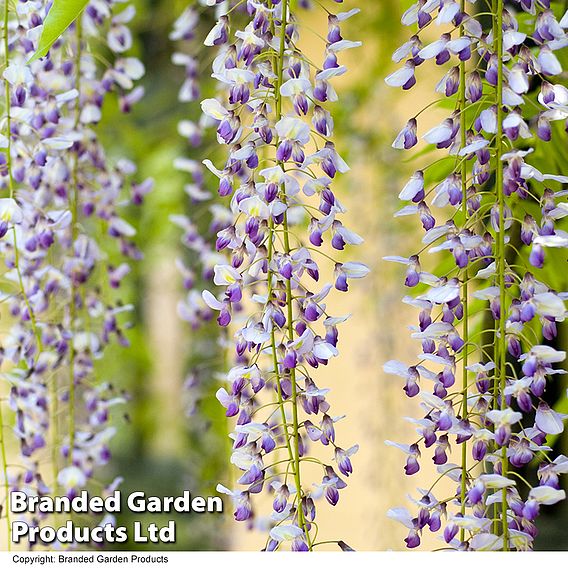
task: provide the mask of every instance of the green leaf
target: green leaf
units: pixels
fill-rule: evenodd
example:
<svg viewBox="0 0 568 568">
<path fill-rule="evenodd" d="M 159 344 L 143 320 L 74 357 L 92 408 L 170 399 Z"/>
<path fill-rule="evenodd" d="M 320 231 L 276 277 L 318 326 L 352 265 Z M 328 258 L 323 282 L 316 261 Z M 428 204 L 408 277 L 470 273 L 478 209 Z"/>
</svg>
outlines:
<svg viewBox="0 0 568 568">
<path fill-rule="evenodd" d="M 45 20 L 37 51 L 30 60 L 30 63 L 46 55 L 50 48 L 71 24 L 81 13 L 88 3 L 89 0 L 54 0 L 53 4 Z"/>
</svg>

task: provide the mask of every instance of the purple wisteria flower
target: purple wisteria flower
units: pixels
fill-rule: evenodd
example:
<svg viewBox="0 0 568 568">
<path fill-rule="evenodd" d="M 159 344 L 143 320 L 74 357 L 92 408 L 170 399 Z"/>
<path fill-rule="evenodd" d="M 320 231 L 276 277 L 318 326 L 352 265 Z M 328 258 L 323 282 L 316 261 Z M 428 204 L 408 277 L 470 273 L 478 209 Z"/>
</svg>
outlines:
<svg viewBox="0 0 568 568">
<path fill-rule="evenodd" d="M 134 15 L 134 7 L 119 1 L 91 2 L 81 17 L 50 50 L 45 58 L 28 63 L 37 46 L 50 3 L 35 1 L 6 2 L 3 52 L 6 95 L 0 140 L 0 253 L 4 261 L 2 301 L 7 308 L 6 330 L 2 337 L 1 362 L 6 366 L 2 378 L 10 385 L 9 408 L 15 419 L 13 431 L 19 441 L 21 457 L 17 468 L 3 464 L 9 484 L 37 494 L 74 493 L 93 477 L 97 468 L 110 461 L 109 442 L 115 430 L 110 423 L 110 408 L 125 401 L 112 385 L 98 381 L 94 374 L 94 364 L 110 343 L 129 344 L 124 334 L 125 315 L 131 308 L 102 291 L 107 286 L 117 289 L 130 270 L 128 263 L 141 257 L 132 239 L 136 232 L 123 216 L 122 210 L 129 201 L 141 205 L 144 194 L 151 189 L 151 179 L 137 185 L 130 181 L 137 168 L 124 159 L 113 164 L 107 159 L 95 131 L 107 93 L 116 92 L 125 111 L 142 93 L 134 84 L 144 73 L 143 64 L 125 54 L 132 40 L 126 24 Z M 95 53 L 90 50 L 91 39 L 106 41 L 114 54 L 108 67 L 101 70 Z M 116 267 L 109 262 L 110 252 L 125 259 Z M 3 412 L 3 428 L 12 423 Z"/>
<path fill-rule="evenodd" d="M 213 157 L 204 161 L 223 204 L 209 205 L 216 237 L 212 245 L 186 214 L 171 219 L 184 230 L 184 243 L 197 255 L 204 274 L 215 286 L 197 296 L 191 270 L 179 262 L 190 295 L 180 306 L 181 316 L 195 326 L 215 313 L 219 325 L 234 335 L 235 366 L 227 372 L 217 397 L 229 417 L 236 417 L 231 461 L 240 471 L 235 490 L 219 485 L 217 490 L 232 497 L 236 520 L 268 529 L 266 549 L 312 550 L 316 542 L 316 501 L 322 497 L 335 506 L 353 468 L 352 459 L 358 447 L 340 447 L 336 442 L 335 421 L 326 398 L 328 389 L 317 386 L 314 370 L 338 356 L 339 327 L 348 317 L 333 317 L 327 312 L 325 300 L 332 290 L 346 291 L 350 280 L 364 277 L 369 269 L 359 262 L 334 262 L 334 282 L 320 283 L 320 262 L 329 255 L 320 253 L 324 244 L 341 251 L 363 242 L 361 237 L 343 225 L 340 219 L 345 210 L 333 190 L 333 178 L 349 169 L 332 142 L 334 126 L 330 104 L 338 99 L 332 80 L 347 71 L 339 62 L 342 52 L 360 44 L 342 38 L 342 24 L 359 11 L 327 13 L 328 30 L 323 61 L 320 69 L 312 69 L 296 46 L 300 31 L 289 0 L 250 0 L 228 11 L 229 2 L 206 2 L 215 7 L 217 21 L 203 42 L 216 53 L 211 74 L 217 83 L 217 92 L 201 101 L 202 118 L 197 122 L 184 121 L 179 130 L 190 143 L 199 143 L 211 127 L 225 152 L 223 166 Z M 195 203 L 210 200 L 199 165 L 183 157 L 176 166 L 192 175 L 194 181 L 186 191 Z M 173 62 L 187 68 L 187 80 L 179 96 L 188 101 L 197 97 L 195 57 L 176 54 Z M 172 40 L 190 39 L 194 36 L 196 7 L 190 7 L 177 21 Z M 265 491 L 273 494 L 273 513 L 262 513 L 254 507 L 253 496 Z M 327 464 L 309 455 L 309 445 L 320 443 L 333 451 Z M 301 235 L 303 226 L 309 228 L 305 240 Z"/>
<path fill-rule="evenodd" d="M 566 176 L 540 172 L 531 162 L 533 147 L 558 137 L 556 144 L 566 145 L 566 88 L 558 79 L 563 70 L 556 53 L 568 44 L 568 15 L 561 3 L 537 1 L 495 2 L 492 18 L 476 18 L 476 2 L 461 0 L 420 0 L 404 13 L 402 23 L 413 28 L 414 35 L 392 57 L 400 67 L 385 79 L 390 86 L 413 89 L 417 66 L 436 64 L 444 68 L 436 92 L 455 107 L 449 117 L 422 135 L 416 116 L 411 118 L 392 144 L 395 148 L 410 149 L 420 141 L 446 151 L 442 176 L 427 168 L 414 173 L 399 195 L 406 204 L 396 216 L 417 215 L 425 232 L 418 256 L 386 258 L 406 265 L 406 286 L 418 291 L 403 301 L 419 311 L 418 323 L 411 334 L 421 347 L 417 362 L 388 361 L 383 370 L 403 378 L 405 395 L 417 398 L 424 413 L 415 423 L 419 438 L 412 444 L 389 443 L 406 453 L 405 474 L 414 476 L 421 468 L 421 460 L 429 448 L 440 478 L 446 477 L 456 483 L 456 491 L 442 498 L 435 484 L 429 489 L 419 489 L 419 497 L 412 500 L 417 513 L 394 508 L 388 515 L 408 528 L 407 548 L 419 547 L 424 531 L 439 532 L 448 547 L 461 550 L 530 550 L 537 532 L 535 524 L 541 505 L 552 505 L 566 497 L 558 482 L 560 474 L 568 472 L 567 457 L 554 454 L 550 437 L 563 433 L 565 416 L 547 404 L 547 387 L 562 370 L 567 354 L 554 345 L 559 326 L 565 319 L 567 294 L 546 284 L 543 270 L 549 249 L 568 247 L 563 220 L 566 216 Z M 439 257 L 444 254 L 453 268 L 442 274 L 426 272 L 422 267 L 429 264 L 425 251 Z M 538 464 L 538 484 L 527 492 L 522 470 L 528 464 Z M 439 40 L 422 33 L 425 27 L 440 31 Z"/>
</svg>

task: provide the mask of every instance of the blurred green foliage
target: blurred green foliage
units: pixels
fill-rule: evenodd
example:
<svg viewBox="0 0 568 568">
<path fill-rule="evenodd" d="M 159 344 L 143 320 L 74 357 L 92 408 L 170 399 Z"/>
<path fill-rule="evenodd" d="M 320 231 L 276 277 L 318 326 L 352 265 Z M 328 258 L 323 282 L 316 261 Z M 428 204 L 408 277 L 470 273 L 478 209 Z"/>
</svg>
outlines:
<svg viewBox="0 0 568 568">
<path fill-rule="evenodd" d="M 189 181 L 186 174 L 173 169 L 173 160 L 180 156 L 202 159 L 177 133 L 177 124 L 181 119 L 198 117 L 199 106 L 178 103 L 178 92 L 184 78 L 184 70 L 171 64 L 171 56 L 176 47 L 168 38 L 173 23 L 187 5 L 187 1 L 135 0 L 137 15 L 131 26 L 135 40 L 133 54 L 142 60 L 146 68 L 146 75 L 142 82 L 146 95 L 127 116 L 119 112 L 117 97 L 109 97 L 103 110 L 104 119 L 98 127 L 98 132 L 111 158 L 127 157 L 137 163 L 139 180 L 150 177 L 155 179 L 155 190 L 146 197 L 143 207 L 130 209 L 130 220 L 138 229 L 137 241 L 145 259 L 133 266 L 133 271 L 118 293 L 122 302 L 134 304 L 133 327 L 126 333 L 131 345 L 129 349 L 113 346 L 97 369 L 98 375 L 112 381 L 129 394 L 128 417 L 116 416 L 118 433 L 113 449 L 114 458 L 108 472 L 108 481 L 118 474 L 124 477 L 123 492 L 144 491 L 149 495 L 165 496 L 181 494 L 183 490 L 190 490 L 193 495 L 214 495 L 217 482 L 225 477 L 227 468 L 227 434 L 224 413 L 214 396 L 216 388 L 214 373 L 221 370 L 222 359 L 216 341 L 215 322 L 196 337 L 185 323 L 185 348 L 181 354 L 188 369 L 203 358 L 216 362 L 207 371 L 208 389 L 205 399 L 194 416 L 179 415 L 179 423 L 183 433 L 183 447 L 179 454 L 165 457 L 153 451 L 152 441 L 160 427 L 159 416 L 172 410 L 167 408 L 156 409 L 150 384 L 155 367 L 156 346 L 152 344 L 147 316 L 148 284 L 151 273 L 157 269 L 160 251 L 169 250 L 175 256 L 186 254 L 180 242 L 181 231 L 169 221 L 169 215 L 185 213 L 191 205 L 182 187 Z M 164 515 L 164 525 L 171 517 L 177 521 L 177 543 L 166 547 L 170 550 L 217 550 L 226 547 L 220 516 Z M 152 515 L 142 516 L 123 512 L 117 520 L 120 525 L 130 526 L 133 521 L 156 522 Z M 203 71 L 204 88 L 211 84 L 206 62 Z M 206 21 L 202 23 L 204 36 L 213 23 Z M 184 293 L 179 276 L 179 297 Z M 121 548 L 132 549 L 135 545 L 130 542 Z M 142 549 L 153 549 L 152 545 L 137 545 Z M 179 385 L 180 398 L 184 387 L 181 379 Z"/>
</svg>

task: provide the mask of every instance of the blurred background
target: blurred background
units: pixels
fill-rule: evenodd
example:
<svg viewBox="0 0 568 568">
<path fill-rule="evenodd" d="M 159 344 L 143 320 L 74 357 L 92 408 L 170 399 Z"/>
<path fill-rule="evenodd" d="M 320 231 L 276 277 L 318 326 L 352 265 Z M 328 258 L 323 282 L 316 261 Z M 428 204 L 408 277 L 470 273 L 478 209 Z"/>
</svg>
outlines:
<svg viewBox="0 0 568 568">
<path fill-rule="evenodd" d="M 365 237 L 365 244 L 348 254 L 372 267 L 368 279 L 354 283 L 350 294 L 330 300 L 330 312 L 354 314 L 342 329 L 341 356 L 317 374 L 319 384 L 331 388 L 330 401 L 335 414 L 348 415 L 337 427 L 342 446 L 361 445 L 354 461 L 355 472 L 335 509 L 323 503 L 318 512 L 321 540 L 341 539 L 357 550 L 404 549 L 405 529 L 385 517 L 388 508 L 406 505 L 406 495 L 432 482 L 435 472 L 425 464 L 419 480 L 403 475 L 404 455 L 384 445 L 386 439 L 409 443 L 415 432 L 404 416 L 418 416 L 418 403 L 405 397 L 398 379 L 382 372 L 382 365 L 387 359 L 414 360 L 418 351 L 407 332 L 416 314 L 400 302 L 403 295 L 403 267 L 381 261 L 386 254 L 408 255 L 415 251 L 420 237 L 416 223 L 393 219 L 401 187 L 423 158 L 414 161 L 390 148 L 393 138 L 408 119 L 435 97 L 434 88 L 439 76 L 421 67 L 416 90 L 403 94 L 384 85 L 383 77 L 393 69 L 391 54 L 406 38 L 399 17 L 410 2 L 397 0 L 345 1 L 340 10 L 360 7 L 364 13 L 346 24 L 344 37 L 365 43 L 362 49 L 350 51 L 346 62 L 351 72 L 336 83 L 341 102 L 334 108 L 338 149 L 353 170 L 338 181 L 338 195 L 349 211 L 344 223 Z M 183 189 L 189 177 L 171 167 L 174 159 L 182 155 L 200 161 L 218 151 L 214 146 L 194 150 L 176 133 L 179 120 L 199 117 L 198 106 L 178 103 L 178 90 L 184 78 L 183 70 L 170 63 L 176 45 L 167 39 L 174 22 L 187 4 L 179 0 L 134 0 L 138 13 L 133 25 L 136 38 L 134 51 L 146 65 L 145 97 L 128 116 L 119 114 L 116 101 L 107 101 L 98 131 L 111 156 L 132 158 L 139 166 L 141 176 L 152 176 L 157 183 L 137 218 L 138 243 L 146 255 L 120 293 L 137 307 L 128 349 L 114 348 L 101 363 L 100 373 L 129 391 L 131 399 L 113 446 L 114 458 L 106 470 L 109 480 L 119 473 L 125 478 L 122 492 L 143 491 L 153 495 L 173 495 L 189 488 L 195 495 L 213 495 L 218 481 L 231 486 L 225 413 L 214 397 L 224 358 L 215 321 L 195 332 L 177 316 L 177 305 L 184 293 L 175 260 L 186 255 L 179 229 L 167 220 L 170 214 L 196 211 Z M 182 550 L 259 550 L 265 538 L 236 524 L 228 502 L 226 515 L 179 516 L 176 548 Z M 543 549 L 567 549 L 568 506 L 564 503 L 543 512 L 537 548 Z M 304 49 L 320 58 L 323 47 L 317 33 L 325 33 L 326 19 L 318 8 L 311 13 L 302 12 L 305 26 Z M 422 121 L 423 130 L 445 118 L 448 111 L 433 108 Z M 556 289 L 568 289 L 566 269 L 552 275 Z M 565 404 L 566 384 L 560 382 L 551 402 Z M 211 90 L 207 61 L 202 70 L 203 90 Z M 199 398 L 186 387 L 188 381 L 199 384 Z M 423 547 L 433 549 L 442 545 L 434 538 Z M 567 344 L 566 327 L 560 331 L 559 343 Z M 126 525 L 134 520 L 124 516 L 117 523 Z M 203 22 L 204 36 L 213 22 Z M 563 164 L 568 171 L 568 159 L 564 148 Z"/>
</svg>

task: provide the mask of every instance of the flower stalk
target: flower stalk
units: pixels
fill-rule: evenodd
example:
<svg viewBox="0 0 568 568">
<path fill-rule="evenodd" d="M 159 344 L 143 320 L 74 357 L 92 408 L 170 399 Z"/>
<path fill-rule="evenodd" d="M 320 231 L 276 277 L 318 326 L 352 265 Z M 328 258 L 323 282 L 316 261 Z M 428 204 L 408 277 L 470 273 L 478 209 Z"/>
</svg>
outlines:
<svg viewBox="0 0 568 568">
<path fill-rule="evenodd" d="M 6 523 L 7 547 L 9 553 L 11 550 L 11 526 L 9 501 L 10 495 L 10 486 L 8 474 L 8 463 L 6 447 L 5 432 L 8 426 L 4 421 L 3 400 L 0 400 L 0 454 L 3 479 L 3 486 L 5 497 L 5 502 L 6 506 L 4 507 Z"/>
<path fill-rule="evenodd" d="M 462 273 L 462 302 L 463 306 L 462 333 L 464 344 L 462 359 L 462 403 L 461 416 L 466 424 L 468 420 L 468 372 L 470 343 L 469 328 L 469 282 L 468 267 L 466 266 Z M 459 95 L 460 139 L 461 147 L 464 148 L 467 144 L 467 130 L 466 61 L 464 60 L 459 62 Z M 466 499 L 468 468 L 467 447 L 467 441 L 463 441 L 461 452 L 461 484 L 460 493 L 461 507 L 460 511 L 462 516 L 466 514 Z M 460 167 L 462 198 L 462 213 L 465 226 L 468 222 L 467 165 L 466 160 L 461 160 Z M 462 20 L 459 30 L 459 37 L 465 37 L 465 28 Z M 460 0 L 460 11 L 466 16 L 465 0 Z M 465 541 L 465 530 L 463 527 L 460 531 L 460 540 Z"/>
<path fill-rule="evenodd" d="M 73 340 L 75 336 L 75 323 L 77 316 L 77 287 L 76 282 L 72 280 L 71 285 L 69 312 L 69 326 L 72 342 L 69 354 L 69 377 L 68 381 L 69 397 L 69 449 L 68 462 L 72 466 L 75 443 L 75 412 L 76 406 L 75 395 L 76 391 L 75 378 L 75 349 L 73 345 Z M 81 81 L 82 77 L 81 70 L 83 36 L 82 29 L 82 20 L 80 16 L 75 23 L 75 39 L 76 43 L 74 60 L 75 72 L 75 88 L 77 92 L 77 99 L 74 116 L 74 128 L 76 129 L 80 126 L 81 110 Z M 73 159 L 72 172 L 72 187 L 70 193 L 71 229 L 71 239 L 74 244 L 77 240 L 79 233 L 78 223 L 79 205 L 79 147 Z M 57 394 L 53 400 L 53 402 L 57 409 Z"/>
<path fill-rule="evenodd" d="M 568 119 L 562 106 L 567 92 L 559 77 L 563 69 L 554 52 L 567 40 L 568 14 L 561 16 L 548 3 L 525 1 L 506 6 L 503 0 L 492 1 L 491 19 L 476 19 L 474 2 L 449 0 L 445 2 L 417 2 L 402 15 L 402 23 L 417 28 L 417 32 L 392 55 L 395 62 L 404 64 L 385 79 L 390 86 L 410 90 L 416 83 L 415 69 L 431 61 L 445 71 L 435 90 L 442 99 L 456 102 L 453 114 L 421 136 L 425 142 L 455 160 L 450 175 L 443 169 L 444 157 L 415 172 L 398 196 L 407 203 L 395 216 L 417 216 L 425 233 L 418 254 L 385 258 L 407 266 L 405 285 L 418 291 L 403 301 L 419 310 L 419 323 L 412 335 L 423 348 L 416 365 L 389 360 L 384 371 L 404 378 L 406 396 L 420 398 L 425 415 L 415 422 L 419 438 L 414 444 L 386 442 L 407 454 L 405 474 L 418 474 L 423 450 L 431 450 L 439 475 L 457 482 L 456 498 L 438 497 L 433 488 L 419 490 L 416 517 L 402 507 L 388 514 L 408 527 L 407 548 L 419 547 L 424 530 L 442 531 L 447 545 L 459 550 L 530 550 L 536 534 L 535 522 L 542 505 L 552 505 L 566 497 L 559 485 L 559 475 L 568 472 L 568 459 L 560 454 L 539 465 L 537 485 L 523 498 L 516 481 L 526 481 L 519 470 L 554 450 L 544 445 L 547 435 L 562 433 L 564 416 L 552 409 L 544 396 L 548 384 L 559 371 L 553 367 L 567 356 L 546 343 L 556 339 L 558 325 L 566 319 L 565 297 L 545 284 L 544 249 L 568 247 L 564 222 L 561 185 L 568 183 L 568 176 L 540 172 L 527 148 L 551 141 L 552 123 Z M 409 150 L 418 144 L 422 110 L 411 118 L 392 144 L 395 148 Z M 441 274 L 438 266 L 427 270 L 424 252 L 451 257 L 456 267 Z M 440 38 L 423 45 L 423 29 L 441 26 Z M 450 464 L 448 454 L 453 446 L 461 446 L 460 464 Z M 458 364 L 461 368 L 461 388 L 455 387 Z M 516 18 L 520 9 L 532 15 L 533 19 Z M 529 213 L 535 207 L 541 210 L 540 222 Z M 511 244 L 519 233 L 522 247 Z"/>
<path fill-rule="evenodd" d="M 340 24 L 359 10 L 336 14 L 324 9 L 329 24 L 324 63 L 319 70 L 298 49 L 299 26 L 289 0 L 266 0 L 227 9 L 223 2 L 217 7 L 217 22 L 204 42 L 219 49 L 213 65 L 214 76 L 219 82 L 218 97 L 202 101 L 203 113 L 216 125 L 218 143 L 228 147 L 229 156 L 222 170 L 207 159 L 204 163 L 217 178 L 220 197 L 230 197 L 231 223 L 217 232 L 217 251 L 230 254 L 228 260 L 215 264 L 213 282 L 225 289 L 218 297 L 205 290 L 202 297 L 210 309 L 219 311 L 218 323 L 224 327 L 238 323 L 235 339 L 236 365 L 227 374 L 228 388 L 221 387 L 216 395 L 230 417 L 237 416 L 231 461 L 243 472 L 237 483 L 245 489 L 217 488 L 234 499 L 236 520 L 254 522 L 258 516 L 251 497 L 266 490 L 274 496 L 273 509 L 267 520 L 270 527 L 266 550 L 289 548 L 294 551 L 311 551 L 316 544 L 316 499 L 323 495 L 334 506 L 346 484 L 332 466 L 309 456 L 309 445 L 318 442 L 332 449 L 339 472 L 347 477 L 352 471 L 351 457 L 358 447 L 345 450 L 336 445 L 334 421 L 330 416 L 325 389 L 317 388 L 312 371 L 338 355 L 338 325 L 347 319 L 328 316 L 324 302 L 334 284 L 327 284 L 319 291 L 310 288 L 319 278 L 319 257 L 332 260 L 335 267 L 335 289 L 347 292 L 348 279 L 365 277 L 369 269 L 360 263 L 341 263 L 320 249 L 327 234 L 335 250 L 362 243 L 362 238 L 344 227 L 338 216 L 344 211 L 331 187 L 334 178 L 348 169 L 332 143 L 333 119 L 327 105 L 338 98 L 330 81 L 347 70 L 338 61 L 342 51 L 360 45 L 342 38 Z M 319 467 L 322 481 L 310 492 L 306 479 L 317 479 Z M 280 448 L 286 455 L 274 458 Z M 242 301 L 250 293 L 251 302 Z"/>
<path fill-rule="evenodd" d="M 496 0 L 494 33 L 495 39 L 495 49 L 498 64 L 496 94 L 497 124 L 497 132 L 495 142 L 495 159 L 496 167 L 495 188 L 498 200 L 499 218 L 497 267 L 500 311 L 498 339 L 495 343 L 497 347 L 498 363 L 499 372 L 496 379 L 499 383 L 498 389 L 500 402 L 500 408 L 503 412 L 507 406 L 504 394 L 507 383 L 507 353 L 506 332 L 507 300 L 506 291 L 507 283 L 505 278 L 506 274 L 506 247 L 505 243 L 506 227 L 506 218 L 504 185 L 503 158 L 504 151 L 503 144 L 503 122 L 505 117 L 503 111 L 503 93 L 505 68 L 503 58 L 503 13 L 504 5 L 503 0 Z M 501 491 L 501 519 L 504 551 L 509 551 L 507 487 L 503 487 Z M 501 476 L 507 477 L 508 464 L 507 449 L 504 445 L 501 449 Z"/>
<path fill-rule="evenodd" d="M 298 524 L 305 535 L 307 545 L 311 552 L 312 546 L 309 531 L 305 518 L 303 505 L 304 493 L 302 487 L 300 465 L 300 441 L 298 411 L 298 388 L 295 368 L 291 368 L 290 373 L 292 392 L 291 402 L 292 408 L 292 425 L 293 433 L 292 438 L 294 442 L 293 453 L 293 474 L 295 482 L 297 498 Z M 280 42 L 277 57 L 277 79 L 275 88 L 276 110 L 276 122 L 280 121 L 282 117 L 282 98 L 281 89 L 283 84 L 284 66 L 284 58 L 286 46 L 286 31 L 288 26 L 289 0 L 281 0 L 282 10 L 280 29 Z M 286 298 L 288 341 L 292 344 L 295 339 L 294 329 L 292 324 L 294 320 L 293 309 L 293 296 L 290 278 L 286 282 Z M 283 230 L 284 252 L 287 257 L 292 253 L 290 244 L 288 220 L 288 214 L 286 210 L 283 215 Z M 285 176 L 286 171 L 283 161 L 277 161 Z M 283 204 L 287 204 L 286 196 L 284 192 L 281 197 Z M 288 426 L 285 420 L 281 427 L 286 431 Z M 280 141 L 277 137 L 275 145 L 280 146 Z M 269 238 L 274 239 L 274 233 Z M 274 371 L 278 372 L 276 367 Z"/>
</svg>

